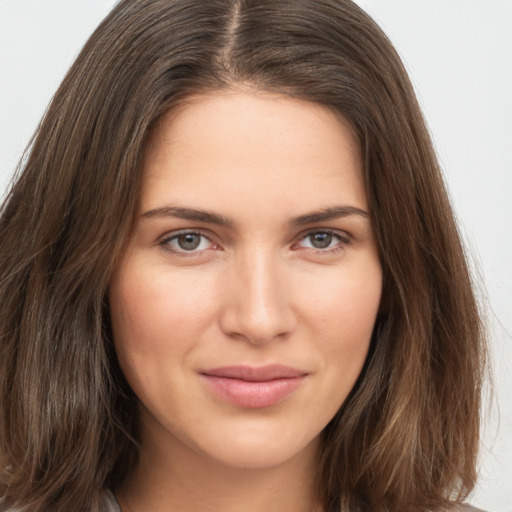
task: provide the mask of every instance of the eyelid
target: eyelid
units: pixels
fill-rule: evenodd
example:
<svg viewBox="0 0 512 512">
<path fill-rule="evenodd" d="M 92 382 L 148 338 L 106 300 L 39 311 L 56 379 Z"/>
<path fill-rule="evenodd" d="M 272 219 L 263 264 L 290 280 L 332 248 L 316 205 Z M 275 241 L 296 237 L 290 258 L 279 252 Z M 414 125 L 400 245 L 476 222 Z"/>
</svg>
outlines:
<svg viewBox="0 0 512 512">
<path fill-rule="evenodd" d="M 294 242 L 292 247 L 297 245 L 308 237 L 318 233 L 325 233 L 337 238 L 339 242 L 334 247 L 322 249 L 318 249 L 313 247 L 299 247 L 299 248 L 312 251 L 316 254 L 325 255 L 331 254 L 343 249 L 352 242 L 352 237 L 345 231 L 329 228 L 314 228 L 300 233 Z"/>
<path fill-rule="evenodd" d="M 169 243 L 183 235 L 190 234 L 196 234 L 208 240 L 212 246 L 216 248 L 220 247 L 212 239 L 212 235 L 206 232 L 202 229 L 194 229 L 191 228 L 187 229 L 182 229 L 166 233 L 158 239 L 156 244 L 165 250 L 175 255 L 187 257 L 196 257 L 213 248 L 209 247 L 206 249 L 186 251 L 188 250 L 178 250 L 171 248 Z"/>
</svg>

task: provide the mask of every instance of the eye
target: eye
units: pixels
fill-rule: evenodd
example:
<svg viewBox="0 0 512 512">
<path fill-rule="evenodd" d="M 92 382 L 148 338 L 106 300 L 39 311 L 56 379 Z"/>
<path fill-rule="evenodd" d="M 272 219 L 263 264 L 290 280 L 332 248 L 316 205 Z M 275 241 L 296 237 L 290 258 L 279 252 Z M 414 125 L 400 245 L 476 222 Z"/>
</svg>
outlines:
<svg viewBox="0 0 512 512">
<path fill-rule="evenodd" d="M 307 234 L 297 243 L 298 247 L 315 250 L 318 252 L 332 252 L 342 248 L 349 243 L 348 237 L 328 230 L 321 231 L 315 231 Z"/>
<path fill-rule="evenodd" d="M 186 255 L 190 254 L 190 256 L 215 247 L 215 244 L 204 235 L 198 232 L 186 231 L 188 232 L 183 232 L 177 233 L 163 239 L 159 244 L 167 250 L 176 253 Z"/>
</svg>

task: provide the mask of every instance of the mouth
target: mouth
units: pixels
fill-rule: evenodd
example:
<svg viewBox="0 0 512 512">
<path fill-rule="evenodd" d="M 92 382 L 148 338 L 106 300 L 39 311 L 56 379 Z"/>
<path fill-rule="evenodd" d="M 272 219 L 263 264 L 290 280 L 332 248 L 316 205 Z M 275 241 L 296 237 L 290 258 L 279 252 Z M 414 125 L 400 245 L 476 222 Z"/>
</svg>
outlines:
<svg viewBox="0 0 512 512">
<path fill-rule="evenodd" d="M 209 389 L 217 397 L 241 408 L 261 408 L 275 406 L 293 393 L 305 380 L 308 373 L 294 368 L 282 365 L 270 365 L 259 367 L 241 366 L 229 366 L 211 369 L 199 372 L 201 377 Z"/>
</svg>

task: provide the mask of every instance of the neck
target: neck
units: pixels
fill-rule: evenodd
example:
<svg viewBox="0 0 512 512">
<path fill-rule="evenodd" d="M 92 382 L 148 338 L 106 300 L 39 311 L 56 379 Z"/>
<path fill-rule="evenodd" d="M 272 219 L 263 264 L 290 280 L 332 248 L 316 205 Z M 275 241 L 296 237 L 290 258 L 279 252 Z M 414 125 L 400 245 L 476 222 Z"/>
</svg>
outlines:
<svg viewBox="0 0 512 512">
<path fill-rule="evenodd" d="M 206 510 L 210 512 L 289 512 L 321 512 L 315 489 L 315 473 L 318 442 L 314 442 L 298 455 L 278 465 L 267 467 L 233 467 L 193 450 L 176 440 L 164 444 L 154 435 L 143 435 L 138 464 L 116 494 L 123 512 L 141 512 L 147 510 L 154 512 L 202 512 Z"/>
</svg>

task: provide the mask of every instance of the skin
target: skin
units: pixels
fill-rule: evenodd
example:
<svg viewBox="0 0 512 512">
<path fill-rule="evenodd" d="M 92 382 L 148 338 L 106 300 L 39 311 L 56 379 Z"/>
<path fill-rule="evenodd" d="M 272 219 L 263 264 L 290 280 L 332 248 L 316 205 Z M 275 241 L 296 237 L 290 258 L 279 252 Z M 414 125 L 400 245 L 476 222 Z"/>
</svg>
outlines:
<svg viewBox="0 0 512 512">
<path fill-rule="evenodd" d="M 369 216 L 359 151 L 351 131 L 341 119 L 323 106 L 287 97 L 243 90 L 228 90 L 197 96 L 162 118 L 148 145 L 139 208 L 130 243 L 109 287 L 115 345 L 122 369 L 140 401 L 141 445 L 140 462 L 117 495 L 124 511 L 308 511 L 321 509 L 314 492 L 315 463 L 321 431 L 337 412 L 351 390 L 363 366 L 379 306 L 382 283 L 381 266 Z M 237 364 L 258 367 L 274 363 L 290 366 L 306 373 L 297 389 L 273 406 L 253 408 L 235 405 L 213 393 L 200 374 L 205 369 Z M 205 211 L 224 217 L 226 225 L 178 217 L 173 207 Z M 350 207 L 332 218 L 296 220 L 311 213 L 340 207 Z M 200 241 L 194 250 L 183 242 Z M 178 238 L 183 231 L 197 235 Z"/>
</svg>

